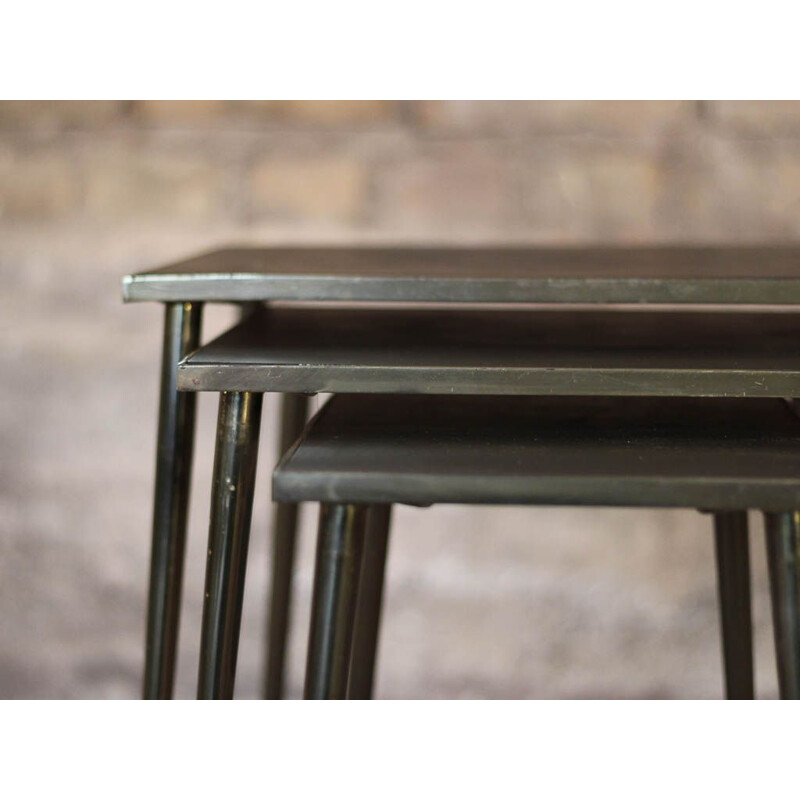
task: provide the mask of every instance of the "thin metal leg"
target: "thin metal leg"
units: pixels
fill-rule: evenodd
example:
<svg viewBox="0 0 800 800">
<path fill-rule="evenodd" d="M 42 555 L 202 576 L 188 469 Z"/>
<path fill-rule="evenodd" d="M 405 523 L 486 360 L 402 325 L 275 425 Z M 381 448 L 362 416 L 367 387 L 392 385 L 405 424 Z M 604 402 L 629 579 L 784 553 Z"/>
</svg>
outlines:
<svg viewBox="0 0 800 800">
<path fill-rule="evenodd" d="M 348 698 L 365 700 L 372 699 L 381 614 L 385 571 L 392 506 L 387 504 L 369 506 L 359 588 L 348 690 Z"/>
<path fill-rule="evenodd" d="M 287 640 L 289 628 L 292 579 L 294 567 L 299 506 L 295 504 L 281 503 L 275 505 L 274 515 L 271 584 L 267 638 L 266 669 L 264 694 L 267 699 L 281 699 L 283 695 Z M 279 445 L 279 458 L 283 455 L 296 440 L 302 431 L 307 419 L 309 401 L 308 396 L 300 394 L 286 394 L 282 396 L 281 417 L 281 431 Z"/>
<path fill-rule="evenodd" d="M 143 694 L 144 699 L 171 699 L 174 684 L 191 471 L 194 438 L 196 394 L 177 391 L 177 365 L 180 360 L 199 346 L 203 305 L 196 303 L 166 304 L 162 356 L 156 469 L 144 671 Z"/>
<path fill-rule="evenodd" d="M 800 699 L 800 511 L 782 513 L 765 513 L 766 540 L 772 604 L 773 623 L 780 694 L 782 699 Z"/>
<path fill-rule="evenodd" d="M 305 690 L 306 699 L 344 699 L 346 695 L 366 519 L 365 505 L 322 505 L 321 510 L 314 583 Z"/>
<path fill-rule="evenodd" d="M 754 699 L 753 641 L 751 611 L 750 568 L 747 511 L 719 512 L 714 514 L 715 543 L 718 589 L 726 695 L 727 699 Z"/>
<path fill-rule="evenodd" d="M 231 699 L 233 695 L 255 479 L 262 400 L 262 395 L 245 392 L 223 392 L 220 396 L 207 559 L 198 686 L 198 699 Z"/>
</svg>

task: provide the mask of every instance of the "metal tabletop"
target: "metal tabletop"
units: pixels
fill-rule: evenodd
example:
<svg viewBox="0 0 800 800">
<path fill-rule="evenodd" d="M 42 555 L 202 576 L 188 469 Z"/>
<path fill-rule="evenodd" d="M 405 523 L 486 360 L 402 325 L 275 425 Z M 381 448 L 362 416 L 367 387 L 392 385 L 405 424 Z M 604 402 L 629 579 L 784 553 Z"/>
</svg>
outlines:
<svg viewBox="0 0 800 800">
<path fill-rule="evenodd" d="M 238 391 L 302 393 L 337 392 L 527 395 L 608 395 L 800 397 L 800 315 L 783 312 L 739 312 L 629 310 L 574 310 L 351 308 L 276 306 L 256 314 L 183 360 L 178 367 L 178 389 L 194 391 Z"/>
<path fill-rule="evenodd" d="M 282 460 L 273 476 L 273 496 L 278 502 L 399 503 L 424 506 L 436 503 L 498 504 L 591 505 L 712 508 L 718 510 L 757 508 L 781 512 L 800 506 L 800 419 L 787 402 L 779 400 L 653 398 L 555 398 L 338 395 L 329 401 Z"/>
<path fill-rule="evenodd" d="M 125 301 L 198 301 L 225 302 L 296 300 L 497 303 L 683 303 L 792 305 L 800 303 L 800 246 L 628 247 L 581 248 L 471 247 L 309 247 L 235 248 L 216 250 L 155 270 L 129 275 L 122 281 Z"/>
</svg>

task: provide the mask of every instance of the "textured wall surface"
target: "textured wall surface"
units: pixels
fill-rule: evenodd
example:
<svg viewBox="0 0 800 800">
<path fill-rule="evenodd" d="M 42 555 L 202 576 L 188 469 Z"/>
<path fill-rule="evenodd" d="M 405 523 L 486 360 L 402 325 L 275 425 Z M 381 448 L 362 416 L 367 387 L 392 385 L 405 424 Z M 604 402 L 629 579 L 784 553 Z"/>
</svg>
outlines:
<svg viewBox="0 0 800 800">
<path fill-rule="evenodd" d="M 394 241 L 587 243 L 784 241 L 800 238 L 800 105 L 795 103 L 621 102 L 101 102 L 0 104 L 0 697 L 135 697 L 139 691 L 151 507 L 161 309 L 120 304 L 120 275 L 223 243 Z M 398 511 L 392 544 L 378 693 L 387 697 L 718 697 L 721 686 L 710 520 L 694 512 L 445 508 Z M 200 400 L 178 696 L 194 694 L 216 398 Z M 255 698 L 259 692 L 268 560 L 269 481 L 274 425 L 265 425 L 236 695 Z M 752 518 L 759 692 L 776 695 L 760 519 Z M 291 693 L 300 694 L 311 575 L 315 508 L 304 513 L 291 658 Z M 218 307 L 207 314 L 205 335 L 213 335 L 232 320 L 232 310 Z"/>
</svg>

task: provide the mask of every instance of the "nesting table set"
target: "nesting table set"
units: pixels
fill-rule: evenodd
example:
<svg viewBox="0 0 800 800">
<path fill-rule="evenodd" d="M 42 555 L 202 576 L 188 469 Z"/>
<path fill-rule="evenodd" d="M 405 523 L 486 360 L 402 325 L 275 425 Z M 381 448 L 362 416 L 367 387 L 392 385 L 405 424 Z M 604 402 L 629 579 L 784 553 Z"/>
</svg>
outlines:
<svg viewBox="0 0 800 800">
<path fill-rule="evenodd" d="M 694 508 L 713 514 L 726 696 L 754 697 L 747 509 L 764 511 L 780 695 L 800 699 L 800 406 L 800 250 L 790 247 L 522 248 L 305 248 L 223 249 L 123 279 L 125 300 L 162 302 L 165 313 L 144 688 L 145 698 L 171 698 L 173 690 L 194 429 L 195 392 L 220 393 L 198 685 L 199 698 L 229 698 L 233 695 L 263 392 L 283 394 L 279 463 L 273 475 L 274 527 L 266 697 L 282 696 L 298 502 L 321 503 L 305 690 L 306 698 L 371 698 L 392 504 L 596 505 Z M 244 320 L 216 340 L 201 346 L 202 305 L 207 302 L 242 304 Z M 307 396 L 317 392 L 335 395 L 307 425 Z"/>
</svg>

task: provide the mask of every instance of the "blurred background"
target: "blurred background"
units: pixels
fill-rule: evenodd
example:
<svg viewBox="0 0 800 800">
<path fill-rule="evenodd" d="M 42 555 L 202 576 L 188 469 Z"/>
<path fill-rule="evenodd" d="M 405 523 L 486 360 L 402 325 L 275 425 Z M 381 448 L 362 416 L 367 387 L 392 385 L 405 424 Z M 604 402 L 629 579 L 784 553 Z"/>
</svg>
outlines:
<svg viewBox="0 0 800 800">
<path fill-rule="evenodd" d="M 800 104 L 788 102 L 655 102 L 106 101 L 0 103 L 0 698 L 133 698 L 140 692 L 153 482 L 162 309 L 151 304 L 121 305 L 122 275 L 224 244 L 389 242 L 510 243 L 784 242 L 800 238 Z M 376 690 L 379 697 L 721 698 L 722 692 L 711 520 L 693 511 L 443 508 L 396 511 Z M 195 691 L 216 397 L 200 395 L 177 696 L 190 698 Z M 270 397 L 264 426 L 236 691 L 238 697 L 258 697 L 263 660 L 270 522 L 269 486 L 277 405 Z M 751 516 L 758 693 L 777 696 L 761 520 Z M 290 660 L 290 696 L 301 694 L 317 508 L 304 509 Z M 236 316 L 230 307 L 206 308 L 205 338 L 222 331 Z"/>
</svg>

